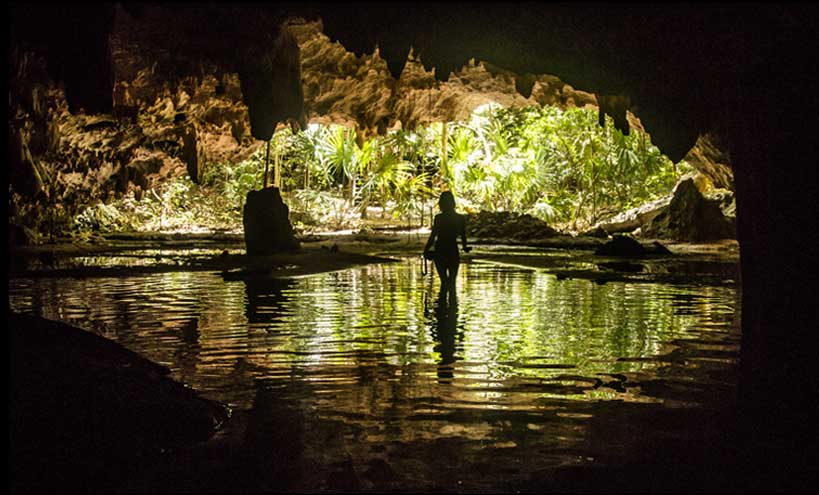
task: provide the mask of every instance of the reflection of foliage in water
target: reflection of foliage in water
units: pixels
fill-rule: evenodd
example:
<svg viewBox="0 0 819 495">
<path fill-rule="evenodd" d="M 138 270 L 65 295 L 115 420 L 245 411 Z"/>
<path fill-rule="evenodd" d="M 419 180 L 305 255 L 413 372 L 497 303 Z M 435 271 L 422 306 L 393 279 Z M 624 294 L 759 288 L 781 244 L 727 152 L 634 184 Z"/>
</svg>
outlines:
<svg viewBox="0 0 819 495">
<path fill-rule="evenodd" d="M 350 371 L 385 366 L 403 370 L 400 387 L 419 387 L 427 378 L 424 369 L 441 361 L 434 332 L 437 283 L 422 275 L 416 260 L 300 278 L 256 300 L 268 305 L 253 308 L 254 323 L 247 323 L 249 298 L 243 282 L 226 283 L 213 274 L 180 272 L 110 279 L 73 279 L 17 281 L 10 285 L 10 303 L 12 310 L 28 310 L 97 331 L 154 360 L 167 365 L 197 389 L 232 394 L 252 392 L 251 376 L 276 376 L 298 369 L 320 380 L 359 380 Z M 467 389 L 491 387 L 509 381 L 553 379 L 564 373 L 592 377 L 599 373 L 620 373 L 650 368 L 653 363 L 638 361 L 617 362 L 617 358 L 652 358 L 662 353 L 667 342 L 690 334 L 688 329 L 705 325 L 730 325 L 735 312 L 733 289 L 701 287 L 683 288 L 654 284 L 594 283 L 582 280 L 560 280 L 540 271 L 476 263 L 462 266 L 453 379 Z M 197 343 L 190 343 L 190 322 L 196 320 Z M 575 366 L 569 370 L 540 365 Z M 244 376 L 240 384 L 235 374 Z"/>
</svg>

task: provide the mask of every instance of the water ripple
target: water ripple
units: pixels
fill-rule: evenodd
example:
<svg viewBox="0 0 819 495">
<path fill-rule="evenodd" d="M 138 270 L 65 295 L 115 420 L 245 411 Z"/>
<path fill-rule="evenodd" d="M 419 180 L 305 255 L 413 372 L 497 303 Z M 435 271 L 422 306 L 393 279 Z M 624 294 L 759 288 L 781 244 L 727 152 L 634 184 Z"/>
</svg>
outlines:
<svg viewBox="0 0 819 495">
<path fill-rule="evenodd" d="M 226 282 L 217 274 L 198 272 L 161 273 L 119 278 L 14 279 L 9 282 L 10 309 L 61 320 L 114 339 L 149 358 L 169 366 L 175 377 L 212 396 L 232 391 L 222 398 L 240 407 L 253 407 L 248 401 L 263 380 L 298 378 L 310 383 L 312 393 L 349 392 L 350 387 L 394 387 L 388 394 L 411 395 L 427 387 L 427 396 L 449 397 L 446 407 L 538 409 L 532 397 L 567 397 L 577 400 L 605 397 L 629 401 L 651 400 L 624 386 L 600 387 L 598 376 L 648 372 L 661 362 L 658 357 L 681 343 L 724 346 L 729 360 L 738 343 L 736 294 L 732 288 L 615 283 L 599 285 L 583 280 L 562 280 L 537 270 L 489 263 L 464 264 L 460 273 L 457 306 L 448 306 L 437 298 L 437 281 L 421 275 L 420 261 L 410 260 L 403 263 L 367 266 L 339 272 L 268 282 Z M 342 402 L 333 406 L 361 411 L 363 406 Z"/>
</svg>

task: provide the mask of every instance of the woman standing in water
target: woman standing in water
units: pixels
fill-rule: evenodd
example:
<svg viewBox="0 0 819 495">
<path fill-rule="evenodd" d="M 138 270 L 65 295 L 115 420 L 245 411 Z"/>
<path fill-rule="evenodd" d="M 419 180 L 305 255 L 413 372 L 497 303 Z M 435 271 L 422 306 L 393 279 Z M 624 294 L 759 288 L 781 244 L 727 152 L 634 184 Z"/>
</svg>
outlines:
<svg viewBox="0 0 819 495">
<path fill-rule="evenodd" d="M 441 291 L 454 295 L 456 279 L 459 267 L 460 257 L 457 242 L 458 235 L 461 239 L 464 251 L 468 252 L 472 249 L 467 246 L 466 231 L 466 216 L 455 212 L 456 203 L 452 191 L 444 191 L 439 198 L 439 206 L 441 213 L 435 216 L 431 233 L 424 249 L 424 256 L 428 259 L 432 256 L 441 282 Z M 432 255 L 430 249 L 435 246 L 434 255 Z"/>
</svg>

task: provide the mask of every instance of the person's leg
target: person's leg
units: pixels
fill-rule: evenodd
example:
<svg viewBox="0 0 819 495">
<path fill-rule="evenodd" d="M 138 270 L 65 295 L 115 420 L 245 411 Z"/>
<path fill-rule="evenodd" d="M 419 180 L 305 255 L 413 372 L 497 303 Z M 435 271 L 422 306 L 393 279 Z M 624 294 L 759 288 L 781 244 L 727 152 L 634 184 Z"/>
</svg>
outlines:
<svg viewBox="0 0 819 495">
<path fill-rule="evenodd" d="M 437 257 L 434 262 L 436 267 L 436 270 L 439 276 L 441 283 L 441 291 L 444 292 L 448 289 L 449 285 L 448 274 L 448 269 L 446 261 Z"/>
<path fill-rule="evenodd" d="M 449 271 L 449 280 L 451 288 L 454 289 L 456 284 L 459 267 L 459 260 L 457 259 L 451 263 Z"/>
<path fill-rule="evenodd" d="M 457 277 L 459 266 L 457 259 L 448 268 L 448 302 L 450 307 L 454 307 L 457 303 L 456 298 L 456 287 Z"/>
</svg>

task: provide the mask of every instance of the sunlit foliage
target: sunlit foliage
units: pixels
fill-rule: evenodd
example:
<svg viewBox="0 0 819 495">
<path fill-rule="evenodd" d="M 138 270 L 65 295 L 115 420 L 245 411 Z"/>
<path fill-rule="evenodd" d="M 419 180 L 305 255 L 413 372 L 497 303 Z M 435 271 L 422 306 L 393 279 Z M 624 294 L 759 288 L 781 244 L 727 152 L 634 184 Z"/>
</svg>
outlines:
<svg viewBox="0 0 819 495">
<path fill-rule="evenodd" d="M 197 223 L 223 229 L 240 228 L 242 206 L 248 191 L 263 188 L 266 155 L 270 186 L 278 169 L 280 187 L 298 226 L 333 228 L 357 227 L 373 208 L 378 217 L 406 223 L 420 222 L 441 190 L 453 189 L 462 209 L 528 213 L 566 230 L 581 230 L 619 212 L 669 193 L 679 176 L 676 166 L 640 131 L 634 130 L 626 137 L 608 120 L 603 128 L 598 125 L 596 110 L 585 108 L 530 107 L 517 110 L 488 105 L 478 109 L 467 122 L 447 123 L 445 144 L 443 124 L 435 123 L 412 130 L 401 129 L 364 141 L 351 128 L 311 124 L 307 130 L 295 134 L 288 128 L 279 129 L 271 140 L 269 154 L 264 146 L 242 163 L 209 165 L 199 187 L 184 177 L 164 186 L 162 191 L 153 191 L 140 201 L 121 201 L 113 207 L 93 207 L 77 218 L 77 226 L 94 224 L 98 228 L 174 229 L 175 225 Z M 205 201 L 205 208 L 193 206 L 198 201 Z"/>
<path fill-rule="evenodd" d="M 450 160 L 455 170 L 455 190 L 458 196 L 480 209 L 512 211 L 532 214 L 548 221 L 579 227 L 589 226 L 598 220 L 668 193 L 677 179 L 673 164 L 642 132 L 634 131 L 626 137 L 608 121 L 605 127 L 598 126 L 596 112 L 575 108 L 563 111 L 555 107 L 531 107 L 522 110 L 488 109 L 475 115 L 469 124 L 457 126 L 450 138 Z"/>
</svg>

